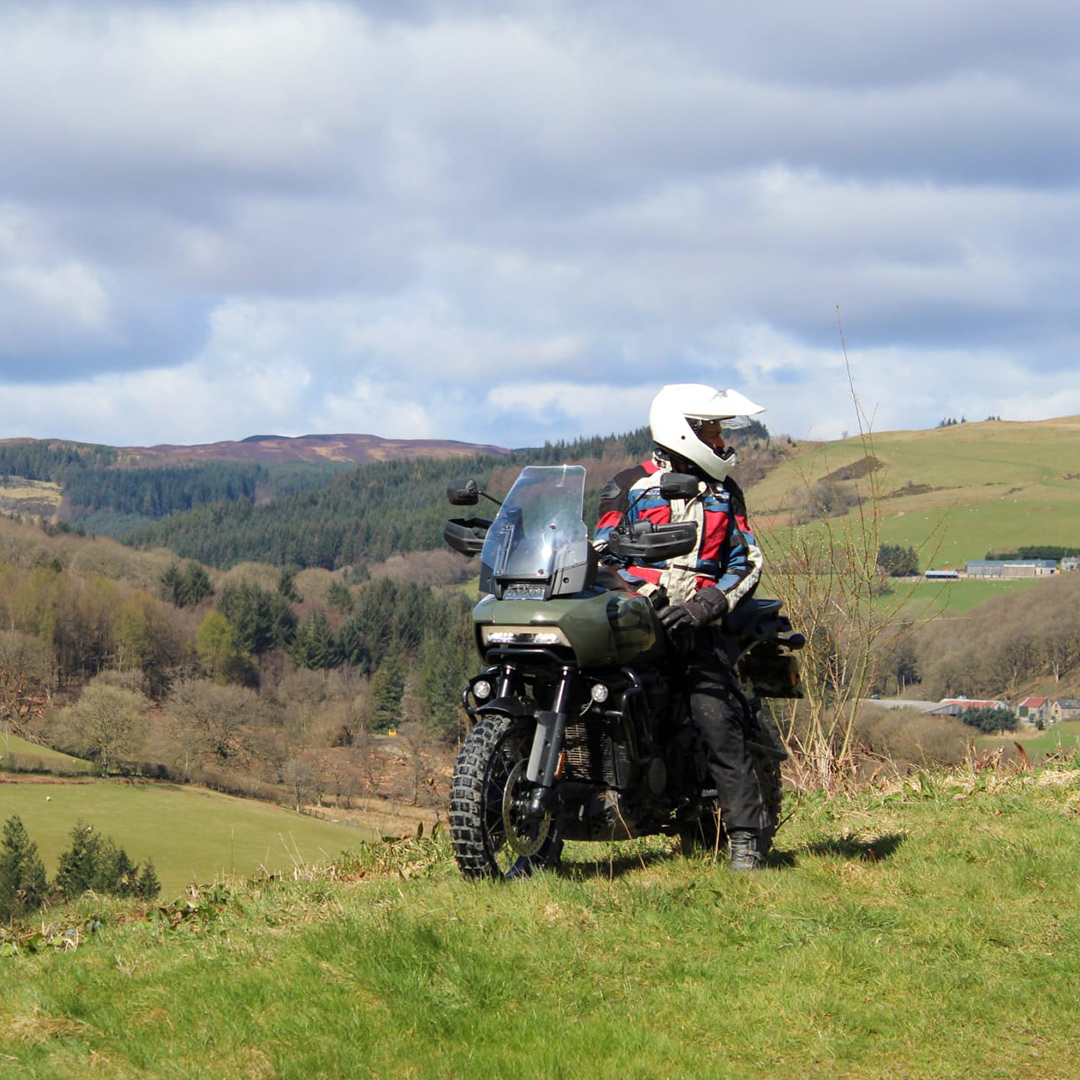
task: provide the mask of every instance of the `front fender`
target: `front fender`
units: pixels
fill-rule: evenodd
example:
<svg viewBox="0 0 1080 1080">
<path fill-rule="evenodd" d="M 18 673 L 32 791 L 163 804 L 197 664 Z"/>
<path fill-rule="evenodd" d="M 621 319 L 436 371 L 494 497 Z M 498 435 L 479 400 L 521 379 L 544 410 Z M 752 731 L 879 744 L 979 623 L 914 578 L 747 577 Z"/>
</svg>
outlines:
<svg viewBox="0 0 1080 1080">
<path fill-rule="evenodd" d="M 492 700 L 472 710 L 474 715 L 482 716 L 487 715 L 503 715 L 515 718 L 534 718 L 536 709 L 535 704 L 515 696 L 504 696 Z"/>
</svg>

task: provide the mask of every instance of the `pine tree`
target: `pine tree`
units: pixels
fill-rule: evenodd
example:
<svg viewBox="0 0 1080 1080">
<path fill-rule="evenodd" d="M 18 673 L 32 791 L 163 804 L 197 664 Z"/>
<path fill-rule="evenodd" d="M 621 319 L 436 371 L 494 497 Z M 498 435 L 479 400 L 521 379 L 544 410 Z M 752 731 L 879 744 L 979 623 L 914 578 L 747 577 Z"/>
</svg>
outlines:
<svg viewBox="0 0 1080 1080">
<path fill-rule="evenodd" d="M 401 704 L 405 686 L 405 668 L 399 652 L 392 648 L 384 661 L 375 674 L 372 681 L 373 730 L 385 732 L 396 726 L 401 716 Z"/>
<path fill-rule="evenodd" d="M 65 899 L 72 899 L 92 888 L 99 868 L 103 841 L 101 836 L 80 817 L 70 834 L 72 846 L 60 855 L 55 885 Z"/>
<path fill-rule="evenodd" d="M 169 565 L 159 578 L 163 589 L 163 598 L 177 606 L 182 606 L 181 595 L 183 578 L 178 564 L 174 562 Z"/>
<path fill-rule="evenodd" d="M 138 869 L 122 847 L 118 847 L 109 836 L 101 844 L 91 883 L 93 891 L 100 894 L 123 896 L 133 895 L 137 892 L 138 876 Z"/>
<path fill-rule="evenodd" d="M 153 899 L 158 896 L 161 890 L 161 884 L 156 872 L 152 859 L 148 858 L 138 875 L 137 887 L 136 891 L 138 896 L 147 899 Z"/>
<path fill-rule="evenodd" d="M 353 609 L 353 599 L 347 585 L 338 580 L 333 580 L 327 590 L 326 601 L 328 605 L 346 613 Z"/>
<path fill-rule="evenodd" d="M 0 851 L 0 921 L 6 921 L 40 907 L 44 901 L 47 893 L 47 882 L 45 869 L 36 845 L 30 838 L 19 816 L 15 815 L 5 822 L 3 847 Z"/>
<path fill-rule="evenodd" d="M 325 612 L 318 609 L 311 612 L 298 628 L 290 653 L 293 659 L 299 666 L 314 670 L 321 670 L 336 667 L 342 662 L 342 653 Z"/>
<path fill-rule="evenodd" d="M 360 667 L 361 671 L 367 674 L 371 672 L 371 656 L 367 648 L 364 632 L 358 619 L 350 616 L 342 624 L 340 634 L 340 644 L 344 661 L 350 665 Z"/>
<path fill-rule="evenodd" d="M 203 600 L 213 595 L 213 587 L 206 569 L 200 564 L 192 561 L 185 569 L 179 583 L 178 590 L 178 604 L 182 607 L 195 607 Z"/>
</svg>

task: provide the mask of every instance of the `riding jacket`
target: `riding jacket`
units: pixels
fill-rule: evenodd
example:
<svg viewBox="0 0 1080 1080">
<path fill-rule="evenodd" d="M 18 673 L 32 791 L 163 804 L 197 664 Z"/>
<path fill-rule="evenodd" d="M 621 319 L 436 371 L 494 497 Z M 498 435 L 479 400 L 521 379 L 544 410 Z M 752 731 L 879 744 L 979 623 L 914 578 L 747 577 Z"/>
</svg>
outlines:
<svg viewBox="0 0 1080 1080">
<path fill-rule="evenodd" d="M 674 471 L 669 460 L 658 451 L 651 459 L 618 474 L 603 488 L 594 545 L 602 551 L 612 530 L 625 520 L 629 527 L 642 518 L 657 523 L 695 521 L 698 525 L 698 543 L 695 552 L 672 560 L 628 565 L 619 572 L 630 585 L 646 595 L 663 586 L 671 603 L 686 602 L 700 588 L 716 585 L 726 596 L 729 610 L 755 590 L 761 575 L 763 558 L 749 525 L 742 491 L 733 480 L 700 481 L 696 499 L 667 501 L 660 496 L 659 483 L 660 473 Z"/>
</svg>

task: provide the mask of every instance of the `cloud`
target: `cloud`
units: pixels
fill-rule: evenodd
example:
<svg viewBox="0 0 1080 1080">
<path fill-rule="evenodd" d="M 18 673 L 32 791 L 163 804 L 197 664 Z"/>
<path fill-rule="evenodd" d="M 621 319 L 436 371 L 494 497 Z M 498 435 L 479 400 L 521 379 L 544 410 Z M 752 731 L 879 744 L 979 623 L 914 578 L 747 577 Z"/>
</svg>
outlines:
<svg viewBox="0 0 1080 1080">
<path fill-rule="evenodd" d="M 1040 0 L 1024 8 L 963 0 L 884 7 L 786 1 L 734 9 L 697 0 L 493 3 L 488 0 L 141 2 L 5 4 L 0 19 L 0 141 L 0 434 L 60 434 L 109 442 L 196 441 L 268 431 L 369 430 L 386 436 L 440 436 L 517 444 L 638 426 L 659 384 L 690 379 L 736 386 L 769 406 L 769 426 L 799 434 L 852 430 L 837 304 L 862 401 L 892 427 L 929 425 L 948 413 L 1020 415 L 1080 406 L 1062 381 L 1078 350 L 1079 149 L 1073 136 L 1080 16 L 1062 0 Z"/>
</svg>

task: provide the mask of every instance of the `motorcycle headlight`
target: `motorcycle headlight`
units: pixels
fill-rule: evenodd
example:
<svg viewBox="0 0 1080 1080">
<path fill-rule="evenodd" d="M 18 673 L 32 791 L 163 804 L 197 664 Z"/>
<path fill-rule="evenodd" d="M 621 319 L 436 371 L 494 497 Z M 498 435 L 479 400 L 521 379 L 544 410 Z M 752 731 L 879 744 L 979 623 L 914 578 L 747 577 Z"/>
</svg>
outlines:
<svg viewBox="0 0 1080 1080">
<path fill-rule="evenodd" d="M 564 646 L 569 647 L 570 643 L 563 631 L 557 628 L 539 628 L 524 626 L 482 626 L 481 631 L 481 641 L 485 647 L 504 645 L 531 646 Z"/>
</svg>

